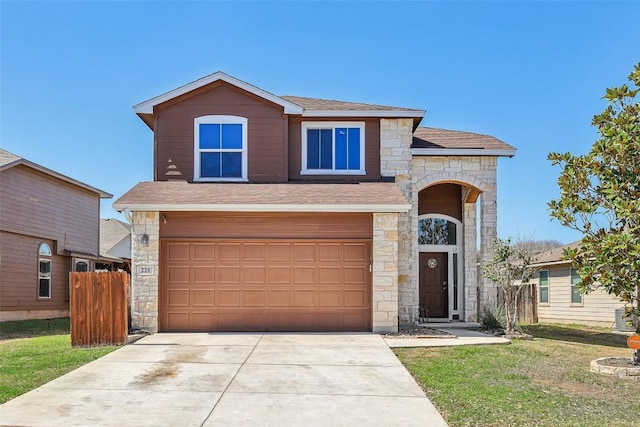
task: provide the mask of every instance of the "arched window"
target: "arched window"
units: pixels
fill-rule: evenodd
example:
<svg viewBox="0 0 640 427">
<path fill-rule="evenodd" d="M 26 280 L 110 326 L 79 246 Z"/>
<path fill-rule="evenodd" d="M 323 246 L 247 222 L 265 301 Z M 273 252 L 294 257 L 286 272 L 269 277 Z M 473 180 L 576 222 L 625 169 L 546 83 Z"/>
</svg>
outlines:
<svg viewBox="0 0 640 427">
<path fill-rule="evenodd" d="M 52 254 L 50 246 L 46 243 L 41 243 L 38 252 L 38 298 L 47 299 L 51 298 L 51 254 Z"/>
<path fill-rule="evenodd" d="M 445 218 L 437 217 L 428 217 L 426 218 L 420 218 L 418 222 L 418 244 L 423 245 L 457 245 L 457 228 L 455 223 Z"/>
</svg>

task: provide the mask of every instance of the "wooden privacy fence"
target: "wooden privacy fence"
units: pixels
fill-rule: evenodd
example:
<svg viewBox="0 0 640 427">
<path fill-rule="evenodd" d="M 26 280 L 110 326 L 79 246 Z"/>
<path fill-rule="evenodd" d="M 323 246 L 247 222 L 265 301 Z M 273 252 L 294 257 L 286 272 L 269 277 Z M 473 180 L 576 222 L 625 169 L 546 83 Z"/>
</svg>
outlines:
<svg viewBox="0 0 640 427">
<path fill-rule="evenodd" d="M 125 272 L 85 272 L 83 273 L 70 273 L 70 304 L 71 336 L 72 346 L 118 345 L 126 344 L 128 335 L 128 297 L 129 275 Z"/>
<path fill-rule="evenodd" d="M 518 323 L 535 323 L 538 321 L 537 310 L 537 292 L 535 284 L 529 284 L 522 287 L 518 295 L 518 305 L 517 309 L 518 313 Z M 500 303 L 504 303 L 504 297 L 502 289 L 498 288 L 498 300 Z"/>
</svg>

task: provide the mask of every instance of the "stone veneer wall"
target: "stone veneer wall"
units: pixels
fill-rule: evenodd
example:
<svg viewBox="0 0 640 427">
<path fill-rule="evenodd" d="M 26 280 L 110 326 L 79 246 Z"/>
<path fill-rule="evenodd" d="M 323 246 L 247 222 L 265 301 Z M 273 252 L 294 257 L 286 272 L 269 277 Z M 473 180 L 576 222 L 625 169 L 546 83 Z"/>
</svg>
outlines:
<svg viewBox="0 0 640 427">
<path fill-rule="evenodd" d="M 372 271 L 373 333 L 390 332 L 398 332 L 398 326 L 398 213 L 373 213 L 373 260 Z"/>
<path fill-rule="evenodd" d="M 412 211 L 417 212 L 419 191 L 428 186 L 443 182 L 453 182 L 468 186 L 473 186 L 482 192 L 479 201 L 481 205 L 481 216 L 480 257 L 476 248 L 476 203 L 464 203 L 463 223 L 464 309 L 464 321 L 477 321 L 478 311 L 485 307 L 490 307 L 495 304 L 497 296 L 496 286 L 483 278 L 478 278 L 477 262 L 489 259 L 493 251 L 493 240 L 497 233 L 497 158 L 488 156 L 415 156 L 413 160 L 413 186 Z M 416 293 L 419 290 L 417 270 L 412 282 Z M 412 228 L 413 232 L 412 240 L 417 241 L 417 219 Z"/>
<path fill-rule="evenodd" d="M 412 159 L 410 147 L 413 139 L 413 119 L 380 119 L 381 177 L 394 177 L 396 183 L 409 202 L 412 200 Z M 411 324 L 417 319 L 418 311 L 418 298 L 417 279 L 418 267 L 415 261 L 418 255 L 417 242 L 413 237 L 413 224 L 417 224 L 417 209 L 412 209 L 408 212 L 399 214 L 398 219 L 398 282 L 399 304 L 398 313 L 400 317 L 400 324 Z"/>
<path fill-rule="evenodd" d="M 159 212 L 132 212 L 132 257 L 131 304 L 132 327 L 153 332 L 158 332 L 158 303 L 159 229 Z M 149 243 L 146 247 L 141 244 L 141 236 L 145 234 L 149 235 Z"/>
</svg>

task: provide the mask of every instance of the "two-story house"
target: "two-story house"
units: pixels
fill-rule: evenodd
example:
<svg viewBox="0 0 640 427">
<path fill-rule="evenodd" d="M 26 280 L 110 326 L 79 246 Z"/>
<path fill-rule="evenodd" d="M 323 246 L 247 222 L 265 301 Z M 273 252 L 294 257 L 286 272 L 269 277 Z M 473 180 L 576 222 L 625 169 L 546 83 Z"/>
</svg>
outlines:
<svg viewBox="0 0 640 427">
<path fill-rule="evenodd" d="M 396 331 L 399 325 L 417 321 L 420 305 L 427 309 L 431 319 L 476 321 L 479 308 L 494 303 L 497 289 L 477 276 L 477 259 L 488 257 L 496 230 L 496 170 L 498 157 L 515 155 L 515 148 L 491 136 L 421 127 L 424 110 L 289 96 L 278 96 L 223 73 L 218 72 L 134 106 L 134 110 L 154 134 L 154 181 L 139 183 L 114 203 L 114 208 L 127 214 L 132 224 L 132 326 L 157 331 Z"/>
<path fill-rule="evenodd" d="M 99 258 L 100 198 L 112 198 L 110 194 L 6 151 L 0 149 L 0 321 L 64 317 L 69 315 L 69 301 L 68 272 L 73 271 L 91 271 Z"/>
</svg>

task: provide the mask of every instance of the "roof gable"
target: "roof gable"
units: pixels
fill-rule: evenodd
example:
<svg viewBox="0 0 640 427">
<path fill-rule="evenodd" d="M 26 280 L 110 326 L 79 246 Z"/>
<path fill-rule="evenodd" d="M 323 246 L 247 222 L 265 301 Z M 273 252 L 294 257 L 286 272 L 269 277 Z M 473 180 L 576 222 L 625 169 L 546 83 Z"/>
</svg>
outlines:
<svg viewBox="0 0 640 427">
<path fill-rule="evenodd" d="M 138 104 L 133 107 L 136 114 L 153 114 L 153 108 L 157 105 L 217 81 L 223 81 L 283 107 L 285 114 L 302 114 L 303 108 L 294 103 L 272 94 L 264 90 L 222 72 L 219 71 L 212 74 L 182 86 Z"/>
<path fill-rule="evenodd" d="M 86 184 L 62 174 L 40 165 L 13 154 L 7 151 L 0 149 L 0 171 L 9 169 L 19 165 L 22 165 L 50 176 L 59 179 L 68 183 L 100 195 L 100 198 L 112 198 L 113 195 L 104 191 Z"/>
</svg>

